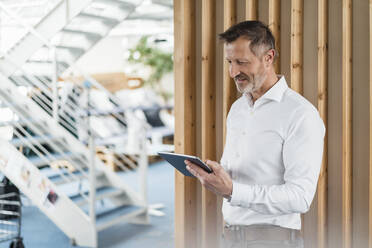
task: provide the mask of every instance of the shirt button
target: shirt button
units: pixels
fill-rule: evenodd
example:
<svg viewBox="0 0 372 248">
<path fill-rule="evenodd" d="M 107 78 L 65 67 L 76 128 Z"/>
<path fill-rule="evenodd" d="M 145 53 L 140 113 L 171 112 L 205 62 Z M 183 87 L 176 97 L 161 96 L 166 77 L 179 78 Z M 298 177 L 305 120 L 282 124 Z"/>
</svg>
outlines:
<svg viewBox="0 0 372 248">
<path fill-rule="evenodd" d="M 236 153 L 236 157 L 239 158 L 240 157 L 239 153 Z"/>
<path fill-rule="evenodd" d="M 244 131 L 243 130 L 242 135 L 246 135 L 246 132 Z"/>
</svg>

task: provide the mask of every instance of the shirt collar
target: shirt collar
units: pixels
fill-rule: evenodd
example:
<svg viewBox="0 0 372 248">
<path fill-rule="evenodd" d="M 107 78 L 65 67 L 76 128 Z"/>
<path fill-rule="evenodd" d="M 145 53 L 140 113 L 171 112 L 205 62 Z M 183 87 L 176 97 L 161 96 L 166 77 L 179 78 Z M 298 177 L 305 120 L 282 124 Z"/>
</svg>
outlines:
<svg viewBox="0 0 372 248">
<path fill-rule="evenodd" d="M 280 79 L 263 95 L 260 98 L 264 99 L 268 99 L 280 102 L 283 96 L 285 91 L 287 90 L 288 86 L 286 82 L 285 77 L 282 75 L 280 75 Z"/>
<path fill-rule="evenodd" d="M 258 99 L 257 100 L 255 105 L 257 106 L 262 105 L 258 102 L 261 102 L 265 100 L 265 99 L 272 100 L 279 102 L 280 102 L 283 96 L 285 91 L 287 90 L 288 86 L 284 76 L 282 75 L 277 75 L 280 77 L 278 81 L 263 95 Z M 251 94 L 247 94 L 246 97 L 245 97 L 250 107 L 253 107 L 253 102 Z"/>
</svg>

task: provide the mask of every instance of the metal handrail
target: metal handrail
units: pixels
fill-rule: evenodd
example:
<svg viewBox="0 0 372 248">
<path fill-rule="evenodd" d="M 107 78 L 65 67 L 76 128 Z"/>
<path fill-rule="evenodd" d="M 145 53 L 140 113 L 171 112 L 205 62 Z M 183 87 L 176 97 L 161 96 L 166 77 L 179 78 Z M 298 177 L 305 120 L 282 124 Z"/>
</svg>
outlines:
<svg viewBox="0 0 372 248">
<path fill-rule="evenodd" d="M 125 108 L 124 106 L 123 108 L 121 101 L 113 94 L 104 87 L 95 79 L 91 76 L 86 73 L 80 68 L 75 64 L 71 65 L 71 67 L 75 70 L 76 70 L 95 87 L 100 90 L 104 92 L 105 92 L 106 95 L 108 95 L 109 99 L 115 103 L 118 106 L 124 110 Z M 127 120 L 124 119 L 123 116 L 122 116 L 115 114 L 114 114 L 119 120 L 126 124 L 127 124 Z M 146 128 L 150 128 L 150 126 L 147 122 L 143 122 L 142 120 L 137 118 L 138 121 L 142 122 L 142 123 Z"/>
<path fill-rule="evenodd" d="M 21 135 L 18 131 L 14 130 L 14 133 L 15 131 L 17 137 L 21 139 L 24 143 L 28 145 L 28 147 L 40 157 L 46 164 L 50 164 L 52 161 L 47 159 L 45 155 L 41 154 L 35 147 L 35 146 Z M 69 176 L 68 178 L 65 174 L 66 173 L 63 173 L 61 169 L 58 169 L 57 172 L 65 182 L 74 182 L 74 180 L 70 177 L 74 177 L 77 181 L 83 180 L 74 174 L 69 171 L 70 170 L 65 170 Z M 48 152 L 46 153 L 48 157 L 54 157 L 54 160 L 58 160 L 50 153 Z M 87 200 L 87 198 L 85 195 L 85 194 L 79 192 L 80 195 Z M 26 134 L 27 132 L 23 133 L 25 134 L 29 137 L 33 137 L 28 134 Z M 42 147 L 40 143 L 38 145 L 39 148 Z M 17 126 L 18 129 L 21 126 Z"/>
<path fill-rule="evenodd" d="M 23 119 L 24 123 L 26 123 L 27 126 L 31 127 L 32 131 L 39 136 L 44 138 L 46 137 L 45 135 L 40 128 L 39 128 L 29 120 L 33 118 L 25 118 L 25 114 L 24 113 L 20 113 L 14 106 L 15 105 L 8 105 L 19 117 L 19 118 Z M 63 154 L 63 151 L 57 146 L 52 142 L 49 143 L 49 144 L 53 149 L 62 154 Z M 86 164 L 84 159 L 81 159 L 80 156 L 76 156 L 76 159 L 80 161 L 80 163 L 84 165 L 89 168 L 89 165 Z M 4 101 L 5 102 L 9 102 L 7 98 L 6 98 L 1 90 L 0 91 L 0 96 Z M 66 158 L 70 163 L 75 164 L 70 158 Z M 82 169 L 81 171 L 83 175 L 85 173 Z M 77 169 L 81 169 L 79 165 L 77 168 Z M 63 147 L 67 149 L 70 147 Z"/>
<path fill-rule="evenodd" d="M 33 143 L 32 143 L 28 140 L 24 138 L 24 136 L 16 130 L 14 130 L 14 132 L 18 138 L 22 140 L 25 144 L 27 144 L 30 149 L 37 154 L 37 156 L 41 158 L 46 164 L 48 164 L 52 161 L 49 159 L 47 159 L 51 154 L 43 149 L 43 151 L 47 156 L 39 152 L 38 148 L 37 150 L 36 148 Z M 73 182 L 71 178 L 71 180 L 64 175 L 59 169 L 58 172 L 64 180 L 66 182 Z M 16 124 L 15 126 L 23 132 L 27 137 L 32 138 L 22 127 L 22 126 Z M 38 142 L 37 147 L 40 149 L 42 149 L 43 148 L 41 144 L 39 143 Z"/>
<path fill-rule="evenodd" d="M 48 86 L 44 86 L 39 83 L 39 82 L 43 83 L 42 81 L 37 78 L 31 79 L 27 74 L 26 70 L 19 68 L 19 70 L 20 70 L 27 75 L 27 80 L 23 78 L 21 78 L 22 81 L 28 85 L 33 86 L 35 86 L 41 89 L 43 93 L 51 99 L 52 99 L 52 97 Z M 59 123 L 60 122 L 66 125 L 63 126 L 66 127 L 70 132 L 75 133 L 73 120 L 62 111 L 58 114 L 65 118 L 63 119 L 59 119 Z M 42 99 L 43 102 L 35 99 L 39 105 L 40 104 L 46 111 L 46 109 L 51 108 L 52 110 L 52 104 L 51 100 L 50 100 L 43 95 L 39 95 L 34 95 Z M 69 106 L 77 109 L 80 109 L 80 106 L 77 105 L 72 103 L 73 102 L 68 102 L 67 105 L 71 105 Z M 81 127 L 86 131 L 90 128 L 83 124 L 82 123 L 80 127 Z M 7 59 L 16 66 L 18 66 L 11 59 L 5 55 Z M 97 133 L 93 131 L 92 134 L 96 137 L 100 136 Z M 52 112 L 48 111 L 47 112 L 52 116 Z M 51 104 L 44 104 L 48 102 Z M 71 114 L 75 114 L 72 111 Z"/>
<path fill-rule="evenodd" d="M 55 161 L 63 159 L 69 162 L 74 165 L 74 168 L 78 170 L 82 173 L 83 177 L 87 178 L 87 176 L 84 170 L 80 169 L 69 157 L 64 156 L 63 155 L 61 159 L 58 159 L 51 153 L 42 146 L 40 142 L 37 142 L 35 138 L 28 133 L 19 123 L 15 123 L 14 126 L 18 128 L 13 130 L 16 136 L 20 139 L 39 157 L 47 164 L 50 164 L 53 160 Z M 77 180 L 75 181 L 82 180 L 74 174 L 67 170 L 69 177 L 66 176 L 61 170 L 57 170 L 62 179 L 66 182 L 73 182 L 73 178 Z M 46 144 L 50 145 L 55 147 L 53 143 L 51 142 L 46 142 Z M 85 195 L 80 193 L 86 200 L 88 199 Z M 38 133 L 35 129 L 32 129 L 33 132 Z M 23 134 L 23 135 L 18 131 L 16 129 L 20 130 Z M 59 153 L 63 154 L 62 150 L 59 151 Z M 29 139 L 25 139 L 25 135 L 27 138 Z M 44 140 L 48 140 L 48 137 L 47 139 Z M 40 153 L 43 152 L 44 154 Z"/>
<path fill-rule="evenodd" d="M 26 79 L 22 78 L 23 82 L 29 85 L 31 83 L 35 86 L 40 88 L 45 95 L 41 94 L 35 94 L 33 99 L 46 111 L 51 115 L 51 110 L 49 110 L 52 106 L 50 88 L 45 85 L 42 81 L 35 77 L 31 77 L 27 76 Z M 69 113 L 73 115 L 75 113 L 67 111 L 65 110 L 58 113 L 65 118 L 59 118 L 59 122 L 68 130 L 72 133 L 76 132 L 74 124 L 70 116 L 68 116 L 63 112 Z M 127 164 L 132 170 L 137 168 L 134 162 L 131 161 L 128 157 L 123 154 L 117 154 L 115 155 Z M 114 156 L 113 159 L 114 163 L 124 171 L 128 171 L 128 168 Z M 83 123 L 79 123 L 79 127 L 88 132 L 89 127 Z M 70 107 L 81 109 L 81 107 L 76 104 L 69 102 Z M 97 133 L 93 133 L 91 129 L 90 132 L 92 134 L 96 137 L 100 137 Z M 125 122 L 122 118 L 122 116 L 116 115 L 118 117 L 125 123 Z M 100 85 L 96 80 L 94 85 Z M 133 159 L 135 161 L 139 160 L 137 158 Z M 26 72 L 22 69 L 21 69 L 24 73 Z M 70 96 L 75 97 L 74 94 Z"/>
<path fill-rule="evenodd" d="M 51 114 L 51 111 L 47 110 L 51 107 L 51 100 L 47 98 L 42 94 L 36 94 L 38 95 L 34 95 L 38 98 L 34 98 L 40 106 L 50 114 Z M 23 77 L 22 79 L 25 83 L 30 84 L 30 81 L 34 85 L 42 89 L 43 90 L 44 89 L 43 93 L 50 98 L 51 98 L 50 90 L 44 86 L 43 86 L 38 82 L 42 81 L 37 78 L 32 78 L 32 79 L 27 76 L 27 82 Z M 71 123 L 73 122 L 66 121 L 64 120 L 67 119 L 72 121 L 71 117 L 65 115 L 64 111 L 60 111 L 59 114 L 63 117 L 66 119 L 59 119 L 61 123 L 65 124 L 64 127 L 67 128 L 70 132 L 75 133 L 74 127 Z M 129 159 L 125 155 L 121 154 L 115 154 L 133 169 L 136 169 L 136 165 Z M 124 164 L 114 157 L 113 159 L 116 165 L 118 166 L 125 171 L 129 170 L 124 166 Z M 77 108 L 81 109 L 81 107 L 71 102 L 68 102 L 71 107 Z M 82 123 L 81 122 L 79 127 L 82 127 L 87 132 L 89 127 L 88 127 Z M 95 137 L 99 137 L 100 136 L 96 133 L 92 133 Z M 125 123 L 121 116 L 116 115 L 116 117 L 119 117 Z M 101 85 L 96 81 L 95 81 L 95 85 Z M 76 96 L 72 95 L 70 96 L 74 97 Z M 45 104 L 45 103 L 49 103 L 50 104 Z M 68 111 L 65 112 L 69 113 Z"/>
</svg>

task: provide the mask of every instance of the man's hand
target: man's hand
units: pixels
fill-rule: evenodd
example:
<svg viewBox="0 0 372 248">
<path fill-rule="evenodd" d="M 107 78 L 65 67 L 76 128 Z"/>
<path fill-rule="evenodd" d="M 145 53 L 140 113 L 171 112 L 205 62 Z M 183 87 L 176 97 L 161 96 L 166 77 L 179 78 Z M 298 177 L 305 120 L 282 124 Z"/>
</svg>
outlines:
<svg viewBox="0 0 372 248">
<path fill-rule="evenodd" d="M 198 178 L 202 185 L 208 189 L 216 194 L 228 199 L 232 196 L 232 188 L 233 186 L 232 181 L 229 175 L 223 168 L 220 164 L 214 161 L 207 160 L 206 163 L 213 171 L 212 173 L 208 173 L 198 166 L 187 160 L 185 160 L 186 167 L 191 174 Z"/>
</svg>

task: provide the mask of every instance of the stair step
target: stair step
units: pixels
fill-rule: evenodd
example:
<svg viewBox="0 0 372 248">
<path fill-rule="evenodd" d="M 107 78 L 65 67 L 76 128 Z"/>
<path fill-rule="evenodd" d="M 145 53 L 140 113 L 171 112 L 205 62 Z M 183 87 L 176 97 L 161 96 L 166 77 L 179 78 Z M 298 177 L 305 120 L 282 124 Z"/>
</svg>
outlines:
<svg viewBox="0 0 372 248">
<path fill-rule="evenodd" d="M 114 197 L 120 195 L 124 193 L 123 191 L 117 188 L 112 187 L 108 186 L 105 186 L 97 188 L 96 193 L 96 201 L 98 201 L 109 198 Z M 89 199 L 89 191 L 86 191 L 70 196 L 70 199 L 74 201 L 77 205 L 82 206 L 83 206 L 89 203 L 82 195 L 84 195 L 88 197 Z"/>
<path fill-rule="evenodd" d="M 48 73 L 52 73 L 54 70 L 53 65 L 51 60 L 33 59 L 29 59 L 23 66 L 25 69 L 32 72 L 34 76 L 39 76 L 44 75 Z M 63 72 L 69 68 L 69 64 L 67 62 L 61 61 L 57 61 L 58 70 L 58 74 Z"/>
<path fill-rule="evenodd" d="M 96 217 L 96 221 L 97 231 L 100 231 L 117 224 L 123 222 L 130 220 L 132 218 L 142 214 L 146 213 L 147 209 L 148 208 L 138 206 L 128 205 L 124 205 L 126 206 L 121 206 L 110 209 L 109 210 L 97 211 Z"/>
<path fill-rule="evenodd" d="M 58 170 L 49 167 L 45 167 L 47 168 L 42 169 L 43 174 L 47 176 L 49 180 L 51 180 L 54 184 L 58 185 L 66 183 L 65 182 L 62 175 L 67 176 L 67 178 L 71 174 L 75 175 L 77 178 L 82 179 L 83 179 L 85 175 L 82 174 L 80 170 L 76 170 L 69 173 L 70 172 L 58 172 Z M 87 171 L 86 169 L 83 171 Z"/>
<path fill-rule="evenodd" d="M 42 63 L 51 64 L 54 62 L 52 60 L 48 60 L 34 59 L 30 59 L 25 63 L 37 63 L 44 64 Z M 67 62 L 61 61 L 57 61 L 58 66 L 59 65 L 63 65 L 61 66 L 67 67 L 69 66 Z"/>
<path fill-rule="evenodd" d="M 104 16 L 97 15 L 89 13 L 85 13 L 83 12 L 79 14 L 78 17 L 80 17 L 99 20 L 109 23 L 114 25 L 119 23 L 120 21 L 117 19 Z"/>
<path fill-rule="evenodd" d="M 68 158 L 70 158 L 71 159 L 76 157 L 77 156 L 70 152 L 65 152 L 67 153 L 59 154 L 52 154 L 55 159 L 51 160 L 49 158 L 49 161 L 47 162 L 43 159 L 37 156 L 28 157 L 28 160 L 36 166 L 38 167 L 40 166 L 47 165 L 56 160 L 62 160 Z"/>
<path fill-rule="evenodd" d="M 98 2 L 106 5 L 118 7 L 124 9 L 129 9 L 134 8 L 142 2 L 140 1 L 135 1 L 115 0 L 96 0 L 93 2 Z M 136 3 L 133 3 L 134 2 Z"/>
<path fill-rule="evenodd" d="M 82 48 L 78 47 L 67 46 L 57 45 L 56 48 L 59 49 L 65 49 L 70 51 L 74 53 L 78 53 L 81 54 L 85 52 L 86 51 Z"/>
<path fill-rule="evenodd" d="M 61 32 L 76 34 L 83 35 L 89 38 L 97 39 L 97 40 L 103 37 L 101 36 L 103 35 L 101 35 L 97 33 L 80 30 L 76 30 L 67 28 L 65 28 L 61 30 L 63 31 Z"/>
<path fill-rule="evenodd" d="M 41 169 L 43 174 L 48 177 L 48 179 L 52 181 L 55 185 L 60 185 L 68 183 L 64 179 L 62 175 L 69 177 L 70 175 L 70 178 L 72 173 L 74 176 L 72 181 L 81 180 L 87 179 L 87 174 L 83 174 L 82 171 L 88 173 L 88 169 L 86 168 L 81 169 L 83 170 L 75 170 L 71 172 L 66 172 L 68 171 L 59 172 L 58 170 L 48 167 L 44 167 L 46 168 Z M 96 171 L 96 178 L 100 178 L 100 177 L 104 176 L 104 172 L 99 170 L 100 171 Z"/>
<path fill-rule="evenodd" d="M 28 142 L 34 145 L 35 144 L 41 144 L 52 141 L 52 142 L 56 141 L 60 139 L 59 137 L 49 136 L 51 135 L 45 135 L 44 137 L 38 136 L 33 136 L 32 138 L 24 137 L 22 139 L 20 138 L 13 138 L 10 142 L 12 145 L 18 147 L 22 145 L 27 145 L 27 141 Z"/>
</svg>

